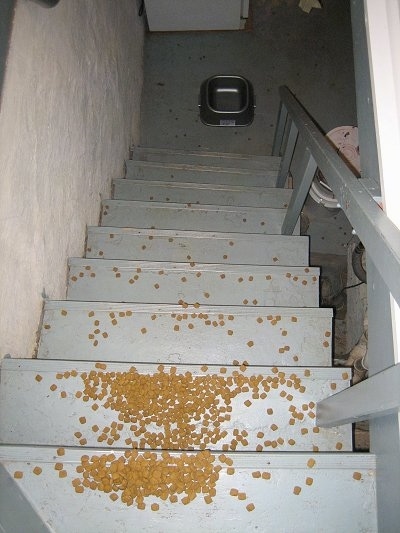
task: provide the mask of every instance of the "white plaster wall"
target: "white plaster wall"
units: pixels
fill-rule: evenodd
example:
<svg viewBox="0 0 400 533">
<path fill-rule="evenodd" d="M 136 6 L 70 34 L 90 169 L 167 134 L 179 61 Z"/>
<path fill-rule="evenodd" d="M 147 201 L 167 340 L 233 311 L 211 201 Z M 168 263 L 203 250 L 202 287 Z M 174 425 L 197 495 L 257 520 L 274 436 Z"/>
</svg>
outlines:
<svg viewBox="0 0 400 533">
<path fill-rule="evenodd" d="M 5 79 L 0 117 L 0 358 L 8 353 L 15 357 L 31 357 L 34 353 L 37 332 L 44 298 L 61 299 L 66 295 L 67 256 L 83 256 L 86 225 L 98 224 L 100 198 L 109 196 L 111 179 L 122 177 L 124 160 L 128 155 L 129 143 L 139 141 L 139 117 L 143 70 L 143 21 L 137 17 L 137 2 L 132 0 L 63 0 L 54 8 L 48 10 L 29 0 L 18 0 Z"/>
</svg>

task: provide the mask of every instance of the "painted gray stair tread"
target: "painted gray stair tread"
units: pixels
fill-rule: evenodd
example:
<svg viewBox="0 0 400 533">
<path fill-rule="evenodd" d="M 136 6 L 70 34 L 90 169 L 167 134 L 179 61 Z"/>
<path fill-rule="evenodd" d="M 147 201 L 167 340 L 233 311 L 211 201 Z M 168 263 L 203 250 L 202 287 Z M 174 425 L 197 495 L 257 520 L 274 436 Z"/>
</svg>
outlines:
<svg viewBox="0 0 400 533">
<path fill-rule="evenodd" d="M 31 501 L 39 514 L 58 533 L 80 532 L 84 523 L 85 533 L 114 532 L 117 523 L 119 531 L 130 531 L 174 533 L 200 532 L 220 533 L 225 531 L 229 520 L 229 532 L 256 531 L 310 533 L 310 524 L 323 524 L 323 533 L 352 532 L 358 531 L 377 532 L 375 480 L 376 458 L 371 454 L 340 454 L 278 453 L 270 454 L 242 452 L 238 453 L 212 454 L 212 472 L 216 474 L 215 494 L 211 505 L 205 502 L 202 494 L 185 506 L 181 501 L 186 492 L 179 495 L 177 504 L 154 496 L 145 497 L 145 510 L 139 510 L 135 501 L 129 508 L 121 499 L 122 491 L 117 491 L 118 499 L 114 502 L 110 500 L 110 494 L 86 488 L 82 494 L 76 493 L 71 481 L 84 478 L 76 472 L 83 454 L 88 453 L 90 463 L 93 456 L 102 457 L 110 452 L 108 448 L 87 449 L 66 447 L 64 456 L 58 457 L 56 448 L 42 447 L 5 446 L 0 449 L 0 459 L 13 477 L 15 471 L 22 471 L 23 477 L 15 481 L 24 493 L 29 493 Z M 67 476 L 61 479 L 55 469 L 56 463 L 61 463 Z M 234 487 L 247 498 L 242 501 L 230 494 Z M 178 452 L 170 452 L 169 457 L 176 461 L 185 457 Z M 147 461 L 164 461 L 160 452 Z M 33 466 L 39 466 L 42 470 L 41 476 L 33 473 Z M 158 513 L 150 510 L 153 503 L 160 505 Z M 120 460 L 124 452 L 115 450 L 115 458 Z M 246 507 L 249 503 L 254 505 L 254 510 L 249 513 Z M 138 452 L 138 460 L 143 461 L 145 452 Z M 186 457 L 198 456 L 196 452 L 187 452 Z M 224 457 L 235 466 L 229 468 Z M 354 509 L 364 509 L 358 514 Z"/>
<path fill-rule="evenodd" d="M 68 300 L 177 304 L 182 302 L 215 305 L 283 306 L 296 307 L 317 307 L 319 298 L 319 269 L 312 267 L 296 267 L 206 264 L 191 264 L 175 263 L 71 258 L 69 262 L 68 289 Z"/>
<path fill-rule="evenodd" d="M 107 444 L 111 447 L 174 449 L 201 449 L 202 444 L 214 450 L 249 451 L 350 451 L 352 447 L 351 424 L 333 428 L 318 428 L 315 424 L 316 402 L 349 387 L 350 372 L 337 368 L 254 367 L 191 365 L 172 366 L 152 364 L 128 363 L 99 363 L 80 361 L 27 360 L 7 359 L 2 365 L 2 382 L 0 394 L 0 442 L 4 444 L 71 446 L 95 446 Z M 31 405 L 40 406 L 40 412 L 35 416 Z M 16 413 L 12 424 L 7 422 Z"/>
<path fill-rule="evenodd" d="M 198 184 L 173 182 L 119 179 L 113 181 L 113 198 L 123 200 L 147 201 L 200 204 L 205 205 L 218 205 L 283 208 L 288 208 L 292 192 L 290 189 L 255 187 L 250 187 L 227 185 Z"/>
<path fill-rule="evenodd" d="M 251 155 L 219 152 L 188 150 L 183 150 L 135 146 L 133 152 L 132 159 L 136 161 L 141 161 L 171 163 L 192 164 L 211 166 L 218 166 L 247 169 L 272 170 L 279 170 L 281 159 L 280 157 L 271 156 Z"/>
<path fill-rule="evenodd" d="M 332 310 L 325 308 L 296 308 L 204 306 L 193 307 L 144 304 L 132 305 L 102 302 L 49 301 L 45 305 L 38 356 L 47 359 L 96 360 L 154 362 L 197 364 L 200 360 L 207 364 L 230 365 L 235 360 L 246 361 L 251 365 L 331 366 Z"/>
<path fill-rule="evenodd" d="M 309 255 L 309 237 L 293 236 L 208 232 L 106 227 L 89 227 L 86 248 L 86 258 L 117 259 L 186 262 L 191 261 L 205 263 L 238 264 L 307 266 Z"/>
<path fill-rule="evenodd" d="M 275 187 L 278 171 L 276 170 L 250 170 L 215 166 L 187 165 L 181 164 L 134 161 L 128 160 L 126 163 L 126 179 L 135 179 L 173 181 L 199 183 L 229 184 L 236 185 L 266 187 Z"/>
<path fill-rule="evenodd" d="M 281 229 L 286 213 L 285 209 L 226 206 L 180 204 L 157 202 L 149 202 L 114 200 L 103 200 L 101 225 L 106 226 L 167 229 L 175 229 L 197 231 L 212 231 L 269 234 L 281 234 Z M 297 224 L 294 234 L 299 234 L 299 224 Z"/>
</svg>

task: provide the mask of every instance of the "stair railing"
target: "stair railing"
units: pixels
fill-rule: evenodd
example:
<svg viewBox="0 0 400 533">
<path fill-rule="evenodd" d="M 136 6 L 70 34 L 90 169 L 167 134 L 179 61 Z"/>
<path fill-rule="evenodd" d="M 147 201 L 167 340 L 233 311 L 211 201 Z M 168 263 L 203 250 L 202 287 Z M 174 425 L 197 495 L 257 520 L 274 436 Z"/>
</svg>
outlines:
<svg viewBox="0 0 400 533">
<path fill-rule="evenodd" d="M 282 157 L 280 169 L 277 180 L 277 187 L 284 187 L 289 174 L 293 177 L 293 192 L 282 229 L 283 234 L 292 234 L 310 188 L 316 169 L 320 169 L 343 211 L 362 242 L 370 259 L 381 276 L 396 302 L 400 305 L 400 231 L 386 215 L 363 184 L 350 170 L 310 116 L 286 86 L 279 90 L 281 101 L 273 147 L 273 155 Z M 330 427 L 389 414 L 398 411 L 400 407 L 400 365 L 393 365 L 387 369 L 348 389 L 319 402 L 317 408 L 317 424 L 321 427 Z"/>
</svg>

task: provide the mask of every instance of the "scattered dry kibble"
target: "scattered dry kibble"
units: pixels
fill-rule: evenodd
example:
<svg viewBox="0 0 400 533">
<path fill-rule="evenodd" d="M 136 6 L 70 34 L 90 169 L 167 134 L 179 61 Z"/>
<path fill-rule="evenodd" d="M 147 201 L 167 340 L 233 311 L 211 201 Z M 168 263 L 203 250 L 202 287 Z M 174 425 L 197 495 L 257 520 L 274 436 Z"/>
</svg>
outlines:
<svg viewBox="0 0 400 533">
<path fill-rule="evenodd" d="M 298 495 L 301 493 L 301 487 L 297 486 L 296 485 L 293 489 L 293 494 Z"/>
<path fill-rule="evenodd" d="M 211 373 L 205 364 L 200 369 L 203 373 L 195 373 L 175 367 L 165 367 L 161 364 L 154 373 L 140 373 L 133 365 L 128 371 L 118 372 L 104 368 L 104 363 L 97 364 L 93 370 L 78 374 L 83 384 L 82 391 L 75 391 L 75 397 L 80 397 L 85 402 L 91 402 L 91 410 L 103 409 L 115 414 L 119 420 L 110 423 L 108 427 L 91 426 L 97 442 L 112 446 L 120 440 L 133 449 L 141 449 L 203 450 L 216 445 L 226 451 L 248 446 L 252 439 L 247 440 L 248 432 L 234 430 L 232 439 L 226 424 L 231 418 L 232 400 L 239 395 L 246 394 L 244 405 L 249 407 L 260 399 L 265 399 L 273 388 L 288 387 L 300 389 L 301 379 L 294 374 L 288 375 L 282 370 L 274 366 L 270 375 L 250 375 L 247 360 L 241 364 L 236 360 L 232 362 L 239 367 L 228 374 L 224 366 L 219 373 Z M 278 436 L 275 441 L 252 443 L 252 450 L 261 452 L 267 446 L 274 448 L 286 444 L 282 437 Z M 293 424 L 305 415 L 300 410 L 291 411 Z M 79 431 L 74 434 L 82 446 L 87 445 L 87 439 Z M 175 315 L 176 319 L 187 320 L 193 313 Z M 129 438 L 121 433 L 126 423 L 130 429 Z M 264 431 L 259 431 L 250 437 L 264 439 Z M 87 424 L 86 417 L 79 417 L 80 424 Z M 220 321 L 227 318 L 221 313 L 216 317 Z M 272 423 L 271 429 L 277 432 L 278 426 Z M 271 416 L 274 409 L 268 408 L 266 412 Z M 292 400 L 292 396 L 285 392 L 286 398 Z M 228 467 L 233 466 L 226 461 Z"/>
<path fill-rule="evenodd" d="M 23 472 L 21 471 L 15 471 L 13 475 L 14 478 L 17 479 L 22 479 L 23 477 Z"/>
<path fill-rule="evenodd" d="M 33 473 L 36 475 L 40 475 L 42 472 L 42 468 L 38 466 L 36 466 L 35 468 L 34 466 Z"/>
<path fill-rule="evenodd" d="M 308 458 L 307 464 L 308 468 L 313 468 L 315 466 L 316 462 L 314 458 L 310 458 L 309 460 Z"/>
<path fill-rule="evenodd" d="M 41 375 L 37 374 L 35 377 L 35 380 L 38 382 L 42 381 L 42 379 L 43 379 Z"/>
<path fill-rule="evenodd" d="M 362 479 L 362 474 L 359 472 L 355 471 L 354 473 L 353 471 L 353 479 L 358 481 Z"/>
<path fill-rule="evenodd" d="M 160 454 L 148 451 L 140 453 L 135 450 L 128 450 L 118 458 L 112 453 L 90 457 L 86 455 L 81 457 L 81 464 L 77 467 L 77 471 L 82 474 L 82 478 L 76 478 L 71 482 L 77 493 L 81 493 L 88 489 L 114 494 L 113 501 L 118 499 L 127 506 L 135 504 L 140 511 L 146 508 L 145 499 L 154 497 L 174 503 L 178 503 L 178 495 L 182 494 L 181 503 L 187 505 L 196 498 L 198 494 L 202 494 L 206 503 L 212 503 L 212 499 L 216 494 L 216 483 L 219 477 L 217 466 L 213 464 L 216 458 L 207 450 L 194 454 L 182 453 L 178 455 L 170 455 L 166 450 Z M 157 511 L 160 505 L 154 502 L 150 505 L 152 510 Z"/>
<path fill-rule="evenodd" d="M 252 512 L 255 508 L 255 505 L 253 503 L 249 503 L 246 507 L 246 508 L 248 512 Z"/>
</svg>

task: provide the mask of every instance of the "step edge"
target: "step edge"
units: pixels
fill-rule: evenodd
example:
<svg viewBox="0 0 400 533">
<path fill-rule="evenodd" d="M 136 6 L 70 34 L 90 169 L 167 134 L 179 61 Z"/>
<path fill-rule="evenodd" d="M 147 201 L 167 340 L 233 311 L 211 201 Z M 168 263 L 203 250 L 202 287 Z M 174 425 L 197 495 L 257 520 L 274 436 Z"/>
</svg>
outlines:
<svg viewBox="0 0 400 533">
<path fill-rule="evenodd" d="M 258 374 L 265 376 L 274 376 L 280 371 L 290 374 L 295 374 L 305 383 L 315 380 L 340 381 L 350 386 L 351 369 L 344 367 L 300 366 L 255 365 L 247 367 L 249 375 Z M 31 373 L 35 372 L 50 373 L 74 370 L 79 372 L 95 370 L 96 361 L 92 360 L 44 359 L 24 359 L 8 358 L 2 360 L 1 365 L 2 373 L 15 372 Z M 223 367 L 227 369 L 225 376 L 229 376 L 231 372 L 244 373 L 239 370 L 240 366 L 230 365 L 215 365 L 154 363 L 102 361 L 107 367 L 103 370 L 116 371 L 126 371 L 133 367 L 141 374 L 156 373 L 161 365 L 167 375 L 171 368 L 176 368 L 177 374 L 191 371 L 197 375 L 203 375 L 215 372 L 219 373 L 219 369 Z M 310 371 L 310 376 L 303 375 L 305 370 Z M 203 366 L 208 367 L 206 371 Z"/>
<path fill-rule="evenodd" d="M 221 152 L 202 150 L 190 150 L 167 148 L 163 148 L 151 146 L 145 146 L 137 145 L 133 147 L 133 152 L 138 151 L 143 151 L 146 153 L 154 152 L 159 153 L 163 153 L 185 155 L 194 155 L 203 156 L 207 157 L 208 155 L 215 156 L 251 159 L 255 158 L 266 159 L 274 159 L 279 160 L 282 158 L 278 156 L 269 155 L 249 154 L 230 152 Z"/>
<path fill-rule="evenodd" d="M 127 171 L 139 167 L 152 169 L 153 168 L 168 169 L 188 171 L 196 171 L 205 172 L 224 173 L 235 174 L 247 176 L 257 175 L 258 176 L 263 175 L 267 173 L 277 175 L 279 171 L 278 169 L 245 169 L 233 167 L 218 166 L 177 163 L 168 163 L 154 162 L 135 160 L 127 160 L 126 163 Z"/>
<path fill-rule="evenodd" d="M 296 266 L 264 265 L 236 265 L 216 263 L 196 263 L 194 267 L 190 267 L 189 271 L 195 271 L 202 268 L 211 272 L 217 272 L 221 271 L 238 272 L 250 270 L 255 273 L 258 272 L 262 273 L 263 270 L 281 272 L 290 269 L 295 273 L 302 271 L 302 277 L 320 275 L 320 267 Z M 104 265 L 109 264 L 120 265 L 122 269 L 131 265 L 133 267 L 139 266 L 144 269 L 169 269 L 176 271 L 184 270 L 186 273 L 189 269 L 183 265 L 189 265 L 189 263 L 162 261 L 158 262 L 154 261 L 102 259 L 90 258 L 71 257 L 67 260 L 70 267 L 84 265 L 90 266 L 88 264 L 98 265 L 102 263 Z M 308 269 L 307 273 L 304 269 Z"/>
<path fill-rule="evenodd" d="M 180 187 L 183 188 L 203 188 L 208 190 L 211 189 L 226 191 L 231 191 L 244 192 L 248 191 L 257 193 L 264 192 L 270 192 L 274 191 L 280 194 L 286 194 L 289 196 L 293 191 L 292 189 L 271 187 L 251 186 L 228 184 L 218 184 L 195 182 L 186 182 L 155 180 L 144 180 L 120 178 L 115 178 L 112 183 L 119 185 L 123 183 L 127 185 L 133 184 L 140 185 L 162 186 L 174 188 Z"/>
<path fill-rule="evenodd" d="M 211 314 L 219 314 L 222 312 L 225 314 L 236 314 L 240 313 L 244 316 L 258 316 L 262 313 L 269 314 L 278 314 L 284 317 L 290 317 L 296 314 L 306 317 L 329 318 L 333 318 L 333 308 L 311 307 L 273 307 L 265 306 L 253 307 L 243 306 L 201 305 L 199 309 L 189 305 L 184 312 L 199 312 Z M 46 300 L 44 306 L 44 311 L 51 311 L 65 308 L 72 309 L 77 309 L 102 310 L 107 311 L 109 309 L 136 309 L 135 313 L 149 313 L 153 314 L 155 310 L 159 310 L 159 314 L 165 313 L 166 314 L 182 312 L 182 306 L 166 304 L 145 304 L 106 302 L 94 301 L 96 302 L 73 300 Z"/>
<path fill-rule="evenodd" d="M 109 234 L 109 233 L 133 235 L 139 234 L 157 236 L 169 236 L 193 238 L 214 238 L 244 240 L 248 241 L 250 237 L 260 241 L 269 239 L 276 240 L 282 239 L 290 241 L 291 240 L 304 243 L 309 242 L 309 235 L 293 235 L 271 234 L 249 233 L 248 234 L 213 231 L 182 230 L 172 229 L 154 229 L 134 227 L 100 226 L 87 226 L 87 232 L 91 233 Z"/>
<path fill-rule="evenodd" d="M 257 468 L 281 468 L 288 469 L 299 468 L 310 471 L 307 465 L 307 461 L 312 458 L 316 461 L 313 469 L 335 469 L 339 467 L 344 470 L 358 468 L 362 469 L 375 470 L 377 461 L 376 456 L 371 453 L 337 452 L 243 452 L 224 452 L 225 456 L 233 459 L 236 468 L 250 469 Z M 6 462 L 29 461 L 54 463 L 61 461 L 57 454 L 57 446 L 0 445 L 0 461 Z M 93 448 L 76 446 L 78 447 L 65 447 L 65 454 L 61 460 L 66 463 L 80 463 L 82 455 L 98 455 L 112 452 L 118 457 L 123 455 L 127 449 L 121 448 Z M 199 452 L 191 451 L 180 452 L 168 451 L 173 456 L 178 456 L 182 453 L 189 455 L 195 455 Z M 217 452 L 210 452 L 215 456 L 221 455 Z M 160 450 L 153 453 L 162 454 Z"/>
<path fill-rule="evenodd" d="M 283 207 L 264 207 L 242 206 L 230 206 L 210 204 L 183 203 L 163 202 L 159 202 L 135 200 L 105 199 L 101 201 L 102 209 L 106 208 L 129 207 L 144 207 L 154 209 L 172 208 L 173 209 L 189 209 L 197 211 L 206 210 L 213 211 L 225 211 L 227 210 L 236 212 L 253 210 L 257 211 L 266 210 L 281 213 L 287 209 Z"/>
</svg>

